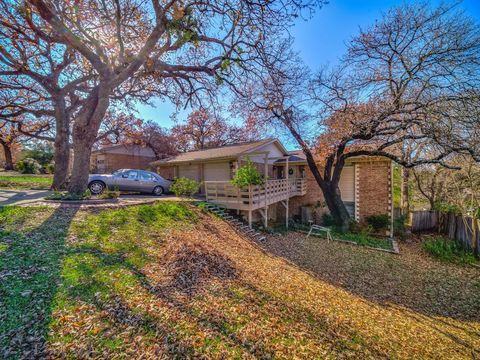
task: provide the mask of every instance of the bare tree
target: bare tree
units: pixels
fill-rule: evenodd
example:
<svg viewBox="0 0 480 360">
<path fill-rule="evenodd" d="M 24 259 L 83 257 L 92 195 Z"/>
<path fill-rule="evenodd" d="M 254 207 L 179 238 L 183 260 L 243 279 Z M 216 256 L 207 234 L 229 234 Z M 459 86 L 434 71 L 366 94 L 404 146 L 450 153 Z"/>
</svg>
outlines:
<svg viewBox="0 0 480 360">
<path fill-rule="evenodd" d="M 448 166 L 446 161 L 455 153 L 467 153 L 477 157 L 476 148 L 468 145 L 477 143 L 464 129 L 454 137 L 456 144 L 447 146 L 449 130 L 462 120 L 465 128 L 478 126 L 478 118 L 465 110 L 480 103 L 476 89 L 480 79 L 480 33 L 478 25 L 452 5 L 442 5 L 434 9 L 426 3 L 400 6 L 391 10 L 377 23 L 354 38 L 348 46 L 348 53 L 342 60 L 340 67 L 333 71 L 321 71 L 310 78 L 308 70 L 301 66 L 297 57 L 289 51 L 289 44 L 285 43 L 278 49 L 265 49 L 263 60 L 268 71 L 262 81 L 262 87 L 251 84 L 246 88 L 251 98 L 246 98 L 257 111 L 263 111 L 266 121 L 276 120 L 286 127 L 305 153 L 309 167 L 323 193 L 330 212 L 345 229 L 350 217 L 343 203 L 338 185 L 341 172 L 347 159 L 356 156 L 382 156 L 393 160 L 407 168 L 432 163 Z M 402 148 L 406 143 L 422 144 L 414 156 L 402 154 Z M 305 99 L 305 89 L 309 89 L 309 97 Z"/>
<path fill-rule="evenodd" d="M 172 134 L 178 147 L 181 151 L 200 150 L 212 147 L 216 147 L 250 140 L 255 137 L 256 132 L 244 127 L 232 125 L 218 115 L 204 109 L 200 109 L 192 112 L 188 117 L 185 123 L 175 125 L 172 129 Z"/>
<path fill-rule="evenodd" d="M 311 11 L 321 0 L 298 2 L 291 0 L 280 0 L 255 2 L 243 0 L 199 1 L 161 1 L 119 0 L 70 2 L 55 2 L 47 0 L 27 0 L 26 17 L 39 37 L 75 50 L 95 75 L 88 88 L 83 89 L 84 100 L 73 119 L 73 142 L 74 160 L 69 191 L 79 193 L 86 189 L 90 154 L 101 124 L 110 104 L 116 97 L 134 93 L 136 84 L 147 77 L 155 79 L 157 83 L 149 83 L 152 92 L 175 99 L 195 99 L 198 93 L 211 91 L 223 84 L 234 89 L 239 77 L 247 75 L 258 67 L 256 47 L 272 34 L 277 34 L 291 24 L 293 19 L 304 11 Z"/>
</svg>

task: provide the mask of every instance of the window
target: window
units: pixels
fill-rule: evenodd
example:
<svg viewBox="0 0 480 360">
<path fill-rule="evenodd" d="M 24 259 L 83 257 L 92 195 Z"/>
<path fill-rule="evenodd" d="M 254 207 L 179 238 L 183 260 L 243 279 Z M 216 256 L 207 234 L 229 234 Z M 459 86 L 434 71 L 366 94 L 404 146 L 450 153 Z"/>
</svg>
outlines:
<svg viewBox="0 0 480 360">
<path fill-rule="evenodd" d="M 153 181 L 154 179 L 154 177 L 150 174 L 146 172 L 140 172 L 139 179 L 145 181 Z"/>
<path fill-rule="evenodd" d="M 135 180 L 137 178 L 138 174 L 138 172 L 136 171 L 129 171 L 125 174 L 129 175 L 126 177 L 131 180 Z"/>
</svg>

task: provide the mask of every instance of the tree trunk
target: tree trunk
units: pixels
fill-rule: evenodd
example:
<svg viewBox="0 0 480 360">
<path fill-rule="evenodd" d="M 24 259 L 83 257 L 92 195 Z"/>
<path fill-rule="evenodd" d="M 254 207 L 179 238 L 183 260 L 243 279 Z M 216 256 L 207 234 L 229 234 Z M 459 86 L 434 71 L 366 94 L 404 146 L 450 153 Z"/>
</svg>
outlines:
<svg viewBox="0 0 480 360">
<path fill-rule="evenodd" d="M 10 146 L 7 145 L 9 144 L 3 143 L 2 142 L 3 151 L 4 149 L 5 163 L 5 170 L 12 170 L 14 169 L 13 158 Z"/>
<path fill-rule="evenodd" d="M 88 178 L 90 171 L 90 160 L 92 147 L 96 140 L 101 123 L 105 115 L 109 105 L 109 87 L 100 85 L 96 90 L 92 92 L 87 102 L 80 110 L 79 115 L 74 121 L 73 134 L 73 160 L 72 173 L 68 189 L 69 193 L 81 194 L 87 189 L 88 183 Z"/>
<path fill-rule="evenodd" d="M 66 189 L 69 166 L 70 158 L 69 135 L 69 118 L 66 112 L 64 99 L 59 97 L 55 102 L 56 131 L 54 145 L 54 162 L 55 166 L 52 187 L 53 190 L 64 190 Z"/>
<path fill-rule="evenodd" d="M 410 206 L 409 199 L 409 185 L 410 173 L 410 169 L 406 168 L 403 168 L 403 172 L 402 191 L 402 198 L 403 202 L 402 206 L 404 213 L 405 214 L 409 214 L 409 204 Z"/>
<path fill-rule="evenodd" d="M 321 186 L 323 195 L 327 204 L 329 210 L 335 221 L 342 231 L 348 231 L 350 223 L 350 216 L 341 197 L 338 185 L 336 186 L 327 182 L 327 188 L 325 191 Z"/>
</svg>

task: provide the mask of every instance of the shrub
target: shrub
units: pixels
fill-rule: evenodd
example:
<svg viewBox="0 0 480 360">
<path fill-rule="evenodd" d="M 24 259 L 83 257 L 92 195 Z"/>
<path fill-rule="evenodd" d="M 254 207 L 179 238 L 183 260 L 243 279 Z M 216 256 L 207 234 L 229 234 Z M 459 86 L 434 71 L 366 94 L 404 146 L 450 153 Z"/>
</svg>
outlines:
<svg viewBox="0 0 480 360">
<path fill-rule="evenodd" d="M 175 179 L 174 183 L 170 186 L 170 190 L 177 196 L 183 197 L 184 196 L 191 196 L 197 192 L 199 190 L 201 183 L 191 179 L 183 177 Z"/>
<path fill-rule="evenodd" d="M 322 216 L 322 225 L 327 226 L 332 226 L 336 225 L 336 223 L 334 217 L 329 213 L 324 213 Z"/>
<path fill-rule="evenodd" d="M 393 227 L 394 236 L 398 237 L 400 239 L 405 240 L 407 236 L 405 223 L 406 217 L 405 215 L 401 215 L 401 216 L 395 219 L 394 218 Z"/>
<path fill-rule="evenodd" d="M 422 245 L 424 250 L 433 256 L 441 260 L 450 262 L 459 263 L 473 263 L 477 261 L 474 255 L 470 252 L 463 249 L 454 241 L 447 238 L 441 237 L 432 237 L 424 241 Z"/>
<path fill-rule="evenodd" d="M 35 160 L 43 167 L 44 167 L 52 162 L 54 155 L 54 150 L 52 146 L 48 144 L 38 143 L 33 148 L 25 150 L 23 153 L 23 159 L 30 158 Z"/>
<path fill-rule="evenodd" d="M 248 159 L 246 164 L 240 167 L 237 171 L 234 177 L 231 181 L 232 184 L 239 188 L 244 188 L 250 185 L 260 185 L 264 184 L 265 179 L 264 178 L 250 159 Z"/>
<path fill-rule="evenodd" d="M 44 166 L 44 170 L 46 174 L 53 174 L 54 172 L 54 163 L 53 161 Z"/>
<path fill-rule="evenodd" d="M 383 214 L 379 215 L 371 215 L 366 218 L 367 223 L 373 227 L 373 230 L 378 231 L 383 230 L 388 228 L 390 221 L 390 217 L 386 214 Z"/>
<path fill-rule="evenodd" d="M 41 166 L 35 159 L 29 158 L 24 158 L 24 159 L 17 162 L 16 165 L 16 170 L 24 174 L 39 174 L 42 167 Z"/>
<path fill-rule="evenodd" d="M 97 198 L 102 199 L 115 199 L 119 197 L 121 193 L 117 190 L 113 190 L 105 189 L 102 193 L 97 196 Z"/>
</svg>

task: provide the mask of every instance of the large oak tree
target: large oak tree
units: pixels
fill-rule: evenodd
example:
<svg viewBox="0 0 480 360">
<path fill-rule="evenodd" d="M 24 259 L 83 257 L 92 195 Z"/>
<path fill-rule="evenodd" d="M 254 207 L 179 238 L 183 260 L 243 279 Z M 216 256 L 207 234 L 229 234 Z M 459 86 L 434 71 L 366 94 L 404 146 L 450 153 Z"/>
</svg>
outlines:
<svg viewBox="0 0 480 360">
<path fill-rule="evenodd" d="M 44 0 L 27 0 L 26 12 L 42 26 L 32 25 L 39 37 L 74 50 L 91 69 L 95 76 L 82 91 L 83 101 L 73 118 L 72 133 L 74 160 L 69 191 L 78 193 L 86 189 L 90 153 L 99 129 L 111 102 L 122 96 L 135 93 L 139 83 L 144 83 L 143 91 L 150 90 L 152 94 L 169 97 L 176 100 L 191 101 L 198 98 L 199 93 L 212 92 L 222 85 L 234 89 L 241 78 L 257 71 L 260 66 L 258 52 L 259 45 L 283 32 L 302 11 L 311 11 L 321 1 L 313 0 L 298 2 L 291 0 L 259 1 L 255 2 L 244 0 L 198 1 L 121 0 L 60 2 Z"/>
</svg>

